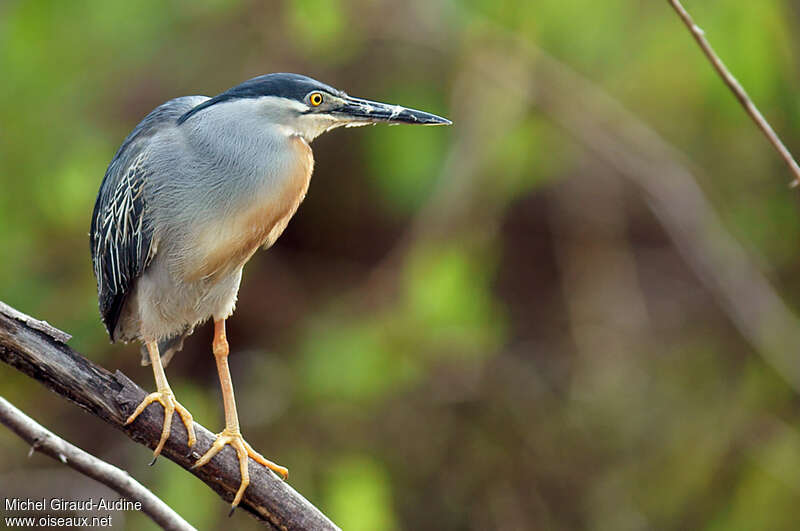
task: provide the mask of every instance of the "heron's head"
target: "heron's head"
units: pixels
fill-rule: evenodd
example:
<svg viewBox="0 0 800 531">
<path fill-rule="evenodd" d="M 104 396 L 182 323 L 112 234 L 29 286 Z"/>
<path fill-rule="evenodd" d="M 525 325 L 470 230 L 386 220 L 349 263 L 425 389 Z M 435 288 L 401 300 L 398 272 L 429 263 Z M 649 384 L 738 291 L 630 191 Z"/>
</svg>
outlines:
<svg viewBox="0 0 800 531">
<path fill-rule="evenodd" d="M 321 134 L 341 126 L 352 127 L 378 123 L 428 125 L 450 125 L 450 120 L 429 113 L 400 106 L 351 97 L 339 90 L 306 76 L 288 73 L 274 73 L 260 76 L 246 81 L 199 105 L 180 118 L 180 123 L 209 107 L 221 103 L 247 99 L 248 110 L 271 125 L 285 128 L 287 133 L 301 136 L 309 142 Z"/>
</svg>

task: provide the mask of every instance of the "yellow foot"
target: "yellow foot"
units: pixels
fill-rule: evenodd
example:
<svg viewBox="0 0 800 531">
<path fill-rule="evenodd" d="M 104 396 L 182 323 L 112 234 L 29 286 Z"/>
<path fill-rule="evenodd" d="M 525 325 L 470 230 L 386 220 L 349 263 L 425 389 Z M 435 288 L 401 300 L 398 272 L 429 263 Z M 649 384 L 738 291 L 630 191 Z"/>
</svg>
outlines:
<svg viewBox="0 0 800 531">
<path fill-rule="evenodd" d="M 243 438 L 239 431 L 232 431 L 227 428 L 217 435 L 216 439 L 207 452 L 194 464 L 192 468 L 197 468 L 206 464 L 226 445 L 231 445 L 236 451 L 240 466 L 241 480 L 240 486 L 231 505 L 231 512 L 239 504 L 245 490 L 249 484 L 248 460 L 248 456 L 254 460 L 280 475 L 285 480 L 288 476 L 288 470 L 285 468 L 270 461 L 254 450 Z"/>
<path fill-rule="evenodd" d="M 166 441 L 170 435 L 173 412 L 177 411 L 182 421 L 186 428 L 188 439 L 187 443 L 189 447 L 193 446 L 196 440 L 193 424 L 193 417 L 175 398 L 171 390 L 167 389 L 149 394 L 138 406 L 134 412 L 128 418 L 125 424 L 127 425 L 133 422 L 145 409 L 149 405 L 154 402 L 160 403 L 164 409 L 164 419 L 161 437 L 159 442 L 154 451 L 153 461 L 149 464 L 154 464 L 156 459 L 161 452 Z"/>
</svg>

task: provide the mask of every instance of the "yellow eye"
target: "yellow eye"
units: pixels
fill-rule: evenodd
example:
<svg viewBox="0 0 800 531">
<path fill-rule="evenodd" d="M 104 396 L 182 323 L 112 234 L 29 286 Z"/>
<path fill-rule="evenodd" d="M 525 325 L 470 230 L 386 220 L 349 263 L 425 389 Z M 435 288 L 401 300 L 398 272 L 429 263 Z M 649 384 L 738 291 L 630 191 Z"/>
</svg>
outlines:
<svg viewBox="0 0 800 531">
<path fill-rule="evenodd" d="M 323 101 L 323 97 L 321 93 L 315 92 L 310 95 L 309 100 L 312 106 L 319 106 Z"/>
</svg>

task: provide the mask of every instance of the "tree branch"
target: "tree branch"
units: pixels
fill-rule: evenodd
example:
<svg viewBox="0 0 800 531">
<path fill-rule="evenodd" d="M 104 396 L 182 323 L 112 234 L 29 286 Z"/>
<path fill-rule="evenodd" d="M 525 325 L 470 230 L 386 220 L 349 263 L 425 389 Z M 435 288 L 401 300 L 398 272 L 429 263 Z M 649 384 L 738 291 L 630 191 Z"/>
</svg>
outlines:
<svg viewBox="0 0 800 531">
<path fill-rule="evenodd" d="M 165 503 L 123 470 L 97 458 L 54 434 L 23 413 L 2 397 L 0 397 L 0 422 L 31 445 L 31 454 L 34 450 L 39 451 L 84 474 L 106 485 L 131 501 L 141 502 L 141 510 L 164 529 L 171 530 L 190 531 L 195 529 Z"/>
<path fill-rule="evenodd" d="M 800 185 L 800 168 L 789 151 L 752 101 L 742 86 L 730 72 L 715 52 L 706 38 L 703 30 L 698 26 L 694 22 L 679 0 L 668 0 L 688 29 L 717 72 L 739 101 L 749 115 L 779 153 L 794 174 L 794 179 L 791 183 L 792 188 Z"/>
<path fill-rule="evenodd" d="M 67 346 L 64 341 L 69 336 L 0 302 L 0 359 L 42 383 L 56 393 L 66 398 L 124 432 L 133 440 L 154 449 L 160 436 L 164 413 L 158 408 L 148 408 L 129 426 L 124 425 L 125 420 L 147 393 L 119 371 L 112 373 L 88 360 Z M 251 469 L 251 482 L 239 506 L 276 530 L 338 530 L 337 526 L 290 486 L 264 467 L 254 465 Z M 186 454 L 186 432 L 182 429 L 174 429 L 161 454 L 196 476 L 229 502 L 233 499 L 240 482 L 239 464 L 232 449 L 226 447 L 205 466 L 191 470 L 194 461 L 214 442 L 214 434 L 195 422 L 197 441 L 190 456 Z M 173 426 L 183 426 L 179 419 L 174 419 Z"/>
</svg>

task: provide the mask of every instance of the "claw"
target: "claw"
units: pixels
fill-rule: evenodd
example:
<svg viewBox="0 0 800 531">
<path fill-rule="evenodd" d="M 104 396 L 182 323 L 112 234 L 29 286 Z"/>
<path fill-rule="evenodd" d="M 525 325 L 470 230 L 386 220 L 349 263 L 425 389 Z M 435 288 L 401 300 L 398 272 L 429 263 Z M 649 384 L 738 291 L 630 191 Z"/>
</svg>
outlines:
<svg viewBox="0 0 800 531">
<path fill-rule="evenodd" d="M 166 389 L 157 391 L 148 395 L 137 407 L 131 415 L 126 419 L 125 425 L 131 424 L 151 403 L 156 402 L 160 403 L 164 409 L 164 419 L 161 437 L 153 453 L 153 459 L 149 465 L 152 466 L 163 449 L 164 445 L 170 434 L 173 413 L 177 412 L 181 419 L 187 430 L 187 443 L 190 449 L 196 441 L 196 437 L 194 432 L 192 415 L 175 399 L 174 395 L 170 389 Z"/>
<path fill-rule="evenodd" d="M 280 475 L 284 480 L 288 478 L 288 470 L 285 468 L 270 461 L 257 452 L 246 442 L 238 431 L 231 431 L 226 429 L 217 435 L 215 440 L 211 447 L 201 456 L 191 468 L 195 469 L 206 464 L 227 445 L 231 446 L 235 449 L 240 466 L 241 482 L 233 501 L 231 505 L 231 510 L 229 516 L 239 504 L 243 496 L 245 490 L 250 483 L 247 458 L 249 457 Z"/>
</svg>

